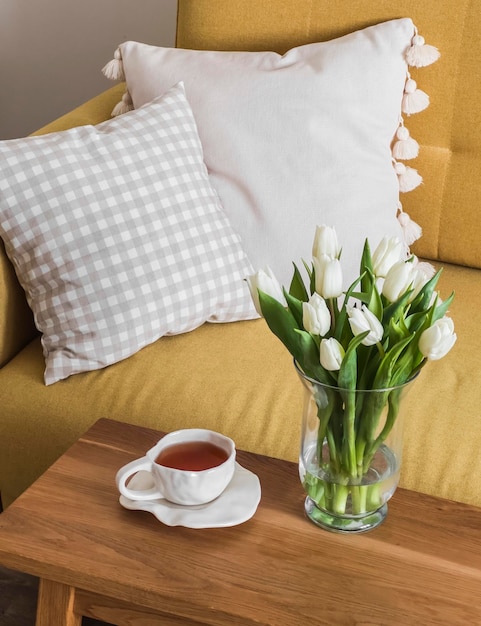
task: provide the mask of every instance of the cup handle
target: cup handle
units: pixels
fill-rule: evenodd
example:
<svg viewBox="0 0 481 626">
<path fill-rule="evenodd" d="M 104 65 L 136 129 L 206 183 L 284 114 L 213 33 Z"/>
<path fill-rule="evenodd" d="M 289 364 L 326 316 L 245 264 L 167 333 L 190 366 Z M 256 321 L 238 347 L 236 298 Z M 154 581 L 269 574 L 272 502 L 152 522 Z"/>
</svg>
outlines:
<svg viewBox="0 0 481 626">
<path fill-rule="evenodd" d="M 151 500 L 165 497 L 163 495 L 156 486 L 145 490 L 133 490 L 128 488 L 126 484 L 127 480 L 134 474 L 142 470 L 146 470 L 151 472 L 152 464 L 150 460 L 146 457 L 132 461 L 121 468 L 116 475 L 116 484 L 121 494 L 132 500 Z"/>
</svg>

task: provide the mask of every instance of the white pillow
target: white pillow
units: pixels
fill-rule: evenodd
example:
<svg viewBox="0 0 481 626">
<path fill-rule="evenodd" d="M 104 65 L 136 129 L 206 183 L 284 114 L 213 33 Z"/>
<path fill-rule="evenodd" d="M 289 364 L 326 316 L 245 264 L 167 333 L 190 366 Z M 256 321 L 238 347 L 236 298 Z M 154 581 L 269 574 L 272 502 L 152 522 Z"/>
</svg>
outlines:
<svg viewBox="0 0 481 626">
<path fill-rule="evenodd" d="M 328 42 L 305 45 L 292 49 L 282 56 L 273 52 L 226 52 L 160 48 L 134 42 L 122 43 L 114 63 L 122 65 L 129 93 L 135 107 L 143 105 L 182 79 L 196 119 L 210 176 L 234 228 L 240 233 L 247 254 L 257 269 L 269 264 L 283 284 L 288 286 L 292 273 L 291 261 L 309 260 L 315 226 L 324 223 L 335 228 L 344 244 L 343 266 L 351 277 L 357 276 L 363 242 L 367 236 L 374 247 L 384 235 L 402 236 L 396 216 L 399 202 L 399 182 L 392 160 L 391 145 L 400 124 L 402 99 L 408 71 L 405 55 L 415 33 L 411 19 L 398 19 L 367 28 Z"/>
<path fill-rule="evenodd" d="M 88 126 L 43 136 L 0 142 L 0 232 L 34 314 L 46 357 L 45 384 L 49 384 L 75 373 L 101 368 L 131 355 L 163 335 L 187 332 L 207 321 L 224 322 L 257 317 L 244 278 L 252 269 L 209 181 L 194 120 L 181 83 L 147 106 L 94 127 Z"/>
</svg>

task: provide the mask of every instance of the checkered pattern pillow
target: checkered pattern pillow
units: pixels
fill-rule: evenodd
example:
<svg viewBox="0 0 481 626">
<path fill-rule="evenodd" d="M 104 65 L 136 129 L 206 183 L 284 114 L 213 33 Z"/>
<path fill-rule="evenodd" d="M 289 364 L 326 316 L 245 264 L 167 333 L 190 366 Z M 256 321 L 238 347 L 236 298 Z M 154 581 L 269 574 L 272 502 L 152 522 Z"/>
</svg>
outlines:
<svg viewBox="0 0 481 626">
<path fill-rule="evenodd" d="M 217 195 L 210 184 L 195 123 L 181 83 L 164 95 L 136 111 L 94 127 L 88 126 L 43 136 L 0 142 L 0 232 L 41 332 L 46 365 L 45 380 L 46 385 L 80 372 L 101 368 L 125 358 L 164 335 L 190 331 L 206 321 L 225 322 L 256 317 L 244 278 L 252 269 L 220 205 Z"/>
</svg>

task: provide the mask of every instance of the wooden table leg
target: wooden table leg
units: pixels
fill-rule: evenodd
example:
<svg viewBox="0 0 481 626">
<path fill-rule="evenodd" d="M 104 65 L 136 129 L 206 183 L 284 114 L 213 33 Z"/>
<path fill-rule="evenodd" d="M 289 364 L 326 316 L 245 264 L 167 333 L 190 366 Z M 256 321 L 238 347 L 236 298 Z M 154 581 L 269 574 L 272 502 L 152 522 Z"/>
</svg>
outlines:
<svg viewBox="0 0 481 626">
<path fill-rule="evenodd" d="M 83 617 L 75 612 L 75 588 L 45 579 L 40 579 L 37 609 L 36 626 L 81 626 Z"/>
</svg>

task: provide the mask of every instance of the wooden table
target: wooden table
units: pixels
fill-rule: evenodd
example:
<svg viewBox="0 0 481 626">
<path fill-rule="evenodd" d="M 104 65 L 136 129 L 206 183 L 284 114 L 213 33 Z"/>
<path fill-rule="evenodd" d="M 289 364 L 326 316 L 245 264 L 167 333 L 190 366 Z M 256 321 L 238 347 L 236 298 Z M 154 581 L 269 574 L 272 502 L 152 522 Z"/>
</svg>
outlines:
<svg viewBox="0 0 481 626">
<path fill-rule="evenodd" d="M 390 504 L 387 521 L 373 532 L 355 536 L 337 535 L 321 530 L 303 516 L 303 493 L 295 464 L 239 451 L 237 460 L 260 477 L 263 497 L 254 518 L 241 525 L 229 528 L 196 530 L 163 525 L 147 512 L 127 511 L 119 505 L 114 479 L 117 469 L 152 446 L 160 436 L 158 432 L 101 419 L 0 517 L 0 563 L 40 577 L 37 626 L 80 626 L 82 615 L 121 625 L 260 625 L 397 626 L 481 625 L 481 510 L 399 489 Z"/>
</svg>

